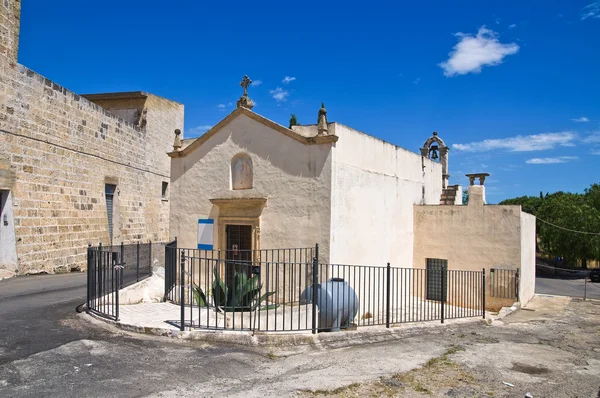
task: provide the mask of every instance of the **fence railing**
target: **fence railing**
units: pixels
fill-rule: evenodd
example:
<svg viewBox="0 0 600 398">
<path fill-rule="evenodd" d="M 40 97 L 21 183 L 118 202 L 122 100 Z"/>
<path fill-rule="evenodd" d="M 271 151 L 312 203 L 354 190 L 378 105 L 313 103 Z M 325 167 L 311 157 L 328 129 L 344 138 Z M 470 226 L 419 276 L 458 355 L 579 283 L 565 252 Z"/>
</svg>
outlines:
<svg viewBox="0 0 600 398">
<path fill-rule="evenodd" d="M 511 269 L 491 268 L 489 275 L 489 295 L 494 298 L 511 299 L 519 300 L 519 269 Z"/>
<path fill-rule="evenodd" d="M 165 243 L 146 243 L 124 244 L 112 246 L 104 246 L 100 244 L 96 246 L 88 245 L 87 262 L 87 307 L 89 311 L 106 318 L 115 320 L 119 320 L 119 290 L 148 277 L 152 274 L 152 268 L 155 263 L 164 264 Z"/>
<path fill-rule="evenodd" d="M 267 332 L 298 331 L 326 331 L 361 326 L 384 325 L 388 327 L 394 324 L 481 316 L 485 316 L 485 271 L 463 271 L 449 270 L 445 267 L 430 269 L 398 268 L 390 266 L 375 266 L 324 264 L 318 263 L 318 246 L 310 248 L 249 251 L 212 251 L 177 248 L 174 242 L 165 248 L 166 269 L 165 288 L 165 299 L 180 305 L 180 319 L 169 321 L 181 329 L 246 330 Z"/>
</svg>

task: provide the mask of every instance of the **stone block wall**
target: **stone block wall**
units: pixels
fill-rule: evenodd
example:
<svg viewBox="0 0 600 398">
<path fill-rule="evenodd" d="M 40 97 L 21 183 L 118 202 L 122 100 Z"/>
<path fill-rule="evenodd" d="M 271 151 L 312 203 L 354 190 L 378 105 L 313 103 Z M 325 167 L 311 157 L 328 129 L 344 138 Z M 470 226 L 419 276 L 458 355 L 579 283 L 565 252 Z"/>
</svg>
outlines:
<svg viewBox="0 0 600 398">
<path fill-rule="evenodd" d="M 162 183 L 170 181 L 170 160 L 166 154 L 172 147 L 174 129 L 183 129 L 183 105 L 145 93 L 114 94 L 121 100 L 128 95 L 137 101 L 137 106 L 145 118 L 133 122 L 122 119 L 100 105 L 72 92 L 14 61 L 6 52 L 0 55 L 0 162 L 11 185 L 0 189 L 11 190 L 14 227 L 18 260 L 18 273 L 61 272 L 85 268 L 87 243 L 110 245 L 104 189 L 106 183 L 118 185 L 114 203 L 113 244 L 167 240 L 169 231 L 169 201 L 162 199 Z M 7 18 L 6 4 L 15 5 L 19 1 L 1 1 L 2 27 Z M 6 46 L 5 34 L 3 30 L 0 45 Z"/>
<path fill-rule="evenodd" d="M 19 42 L 20 24 L 20 20 L 21 0 L 2 0 L 0 3 L 0 56 L 6 57 L 13 64 L 17 62 Z"/>
</svg>

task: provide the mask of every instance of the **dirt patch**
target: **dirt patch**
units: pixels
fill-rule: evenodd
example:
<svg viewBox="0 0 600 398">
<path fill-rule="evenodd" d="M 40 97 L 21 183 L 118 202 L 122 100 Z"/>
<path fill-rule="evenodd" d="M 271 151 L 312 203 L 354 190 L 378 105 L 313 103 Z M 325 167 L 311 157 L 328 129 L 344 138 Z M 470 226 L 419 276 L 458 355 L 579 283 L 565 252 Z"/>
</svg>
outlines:
<svg viewBox="0 0 600 398">
<path fill-rule="evenodd" d="M 547 367 L 541 366 L 533 366 L 517 362 L 513 362 L 512 370 L 523 373 L 531 375 L 539 375 L 549 373 L 550 371 Z"/>
<path fill-rule="evenodd" d="M 453 361 L 450 356 L 464 349 L 460 346 L 456 345 L 447 349 L 441 356 L 433 358 L 426 362 L 424 366 L 404 373 L 395 374 L 390 377 L 382 377 L 376 381 L 360 384 L 356 383 L 343 387 L 331 390 L 303 391 L 299 396 L 323 396 L 344 398 L 357 397 L 413 397 L 436 396 L 461 397 L 487 397 L 496 395 L 493 391 L 487 391 L 468 368 Z"/>
</svg>

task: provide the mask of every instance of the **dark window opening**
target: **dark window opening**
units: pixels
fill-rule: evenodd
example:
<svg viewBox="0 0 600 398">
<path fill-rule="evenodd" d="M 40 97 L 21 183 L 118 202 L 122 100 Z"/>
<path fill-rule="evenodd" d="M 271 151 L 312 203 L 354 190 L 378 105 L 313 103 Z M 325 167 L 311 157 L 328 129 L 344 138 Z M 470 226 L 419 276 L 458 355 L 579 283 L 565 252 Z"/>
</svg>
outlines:
<svg viewBox="0 0 600 398">
<path fill-rule="evenodd" d="M 114 197 L 116 190 L 116 185 L 109 184 L 105 184 L 105 193 L 107 213 L 108 229 L 111 245 L 113 240 L 113 213 Z"/>
<path fill-rule="evenodd" d="M 168 182 L 162 182 L 162 191 L 161 189 L 162 199 L 164 200 L 168 200 Z"/>
</svg>

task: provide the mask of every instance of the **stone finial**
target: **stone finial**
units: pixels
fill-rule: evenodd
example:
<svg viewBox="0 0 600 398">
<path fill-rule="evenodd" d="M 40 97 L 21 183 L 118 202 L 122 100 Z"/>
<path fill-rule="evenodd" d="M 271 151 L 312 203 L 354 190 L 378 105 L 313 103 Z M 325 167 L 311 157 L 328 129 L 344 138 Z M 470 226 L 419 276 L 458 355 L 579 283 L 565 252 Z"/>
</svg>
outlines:
<svg viewBox="0 0 600 398">
<path fill-rule="evenodd" d="M 181 130 L 179 129 L 174 130 L 175 136 L 173 147 L 174 151 L 178 151 L 181 149 L 182 145 L 181 138 L 180 140 Z"/>
<path fill-rule="evenodd" d="M 254 104 L 252 100 L 248 97 L 248 87 L 251 85 L 252 81 L 246 74 L 240 83 L 240 86 L 244 89 L 243 94 L 238 100 L 236 104 L 238 108 L 243 107 L 250 110 L 253 108 Z"/>
<path fill-rule="evenodd" d="M 326 113 L 327 115 L 327 111 L 323 103 L 322 102 L 322 106 L 318 114 L 318 126 L 317 124 L 318 131 L 318 135 L 320 136 L 329 134 L 328 133 L 327 118 Z"/>
</svg>

